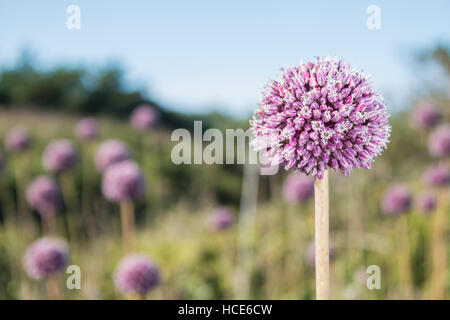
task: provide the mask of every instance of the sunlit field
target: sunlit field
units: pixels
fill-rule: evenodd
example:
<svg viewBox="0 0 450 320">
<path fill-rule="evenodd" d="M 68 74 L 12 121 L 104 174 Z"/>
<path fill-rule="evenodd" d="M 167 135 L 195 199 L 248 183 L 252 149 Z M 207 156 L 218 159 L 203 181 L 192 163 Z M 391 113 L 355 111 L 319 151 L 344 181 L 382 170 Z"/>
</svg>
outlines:
<svg viewBox="0 0 450 320">
<path fill-rule="evenodd" d="M 130 156 L 142 170 L 146 184 L 146 192 L 134 202 L 136 229 L 133 251 L 149 255 L 159 270 L 159 282 L 144 297 L 150 299 L 222 299 L 239 297 L 255 299 L 313 299 L 315 290 L 313 257 L 308 249 L 314 241 L 314 205 L 311 197 L 294 204 L 283 197 L 283 185 L 288 174 L 282 170 L 275 176 L 260 176 L 257 205 L 254 220 L 246 221 L 240 206 L 241 201 L 242 167 L 237 165 L 173 165 L 169 154 L 175 143 L 170 141 L 170 130 L 162 125 L 144 133 L 133 130 L 127 119 L 98 118 L 100 133 L 95 139 L 83 141 L 74 137 L 74 127 L 79 117 L 47 111 L 26 111 L 22 108 L 1 111 L 0 120 L 1 134 L 4 138 L 10 129 L 19 125 L 27 128 L 30 138 L 29 148 L 19 152 L 3 151 L 3 169 L 1 179 L 1 204 L 0 297 L 4 299 L 46 299 L 52 291 L 46 285 L 47 279 L 34 280 L 29 277 L 23 268 L 23 256 L 28 245 L 46 233 L 39 212 L 30 208 L 25 196 L 26 188 L 37 175 L 46 174 L 53 177 L 61 191 L 63 202 L 57 212 L 54 236 L 67 242 L 70 257 L 66 264 L 80 266 L 82 288 L 70 290 L 66 283 L 72 273 L 65 273 L 65 268 L 53 275 L 58 288 L 56 298 L 73 299 L 107 299 L 138 298 L 133 294 L 122 294 L 114 286 L 114 272 L 124 253 L 119 205 L 105 199 L 101 189 L 101 176 L 94 164 L 95 150 L 106 139 L 119 139 L 128 147 Z M 443 226 L 436 223 L 438 218 L 449 214 L 448 186 L 430 187 L 424 183 L 423 170 L 437 161 L 428 156 L 428 133 L 411 128 L 411 115 L 408 111 L 392 115 L 392 139 L 388 149 L 369 172 L 359 169 L 347 177 L 332 173 L 330 206 L 331 272 L 333 298 L 341 299 L 423 299 L 448 297 L 448 280 L 441 274 L 436 281 L 435 269 L 442 265 L 436 262 L 436 250 L 448 251 L 447 236 L 448 219 Z M 41 158 L 48 142 L 61 138 L 69 139 L 75 147 L 77 159 L 72 169 L 57 174 L 45 173 Z M 383 212 L 382 199 L 391 184 L 404 184 L 410 191 L 410 203 L 402 213 L 390 215 Z M 232 223 L 222 228 L 213 228 L 210 221 L 212 213 L 217 206 L 224 206 L 232 211 Z M 424 214 L 416 205 L 417 197 L 424 191 L 428 191 L 437 198 L 437 206 Z M 369 290 L 366 283 L 369 276 L 366 269 L 373 264 L 381 269 L 381 289 Z M 443 99 L 437 106 L 443 114 L 440 122 L 448 121 L 448 101 Z M 433 237 L 440 229 L 444 229 L 443 238 Z M 450 268 L 442 261 L 446 275 Z M 240 240 L 239 234 L 250 235 Z"/>
</svg>

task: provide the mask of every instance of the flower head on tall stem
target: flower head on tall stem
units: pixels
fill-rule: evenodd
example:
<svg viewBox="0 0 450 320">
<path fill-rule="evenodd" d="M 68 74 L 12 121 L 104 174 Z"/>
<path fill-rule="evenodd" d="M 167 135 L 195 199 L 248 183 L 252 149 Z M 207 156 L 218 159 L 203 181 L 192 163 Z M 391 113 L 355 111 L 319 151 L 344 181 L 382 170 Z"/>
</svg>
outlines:
<svg viewBox="0 0 450 320">
<path fill-rule="evenodd" d="M 114 274 L 114 282 L 115 286 L 121 293 L 126 294 L 132 293 L 144 296 L 149 291 L 158 285 L 160 280 L 158 267 L 145 255 L 141 254 L 133 254 L 125 257 L 121 260 Z"/>
<path fill-rule="evenodd" d="M 284 184 L 283 189 L 283 194 L 286 201 L 290 203 L 295 204 L 301 203 L 309 200 L 314 194 L 314 180 L 310 177 L 303 174 L 297 173 L 291 173 L 287 178 Z"/>
<path fill-rule="evenodd" d="M 28 203 L 31 208 L 37 211 L 42 215 L 55 214 L 60 207 L 62 203 L 61 195 L 58 187 L 55 181 L 51 177 L 41 175 L 34 179 L 28 186 L 26 192 L 26 199 Z"/>
<path fill-rule="evenodd" d="M 424 183 L 430 186 L 435 187 L 442 187 L 450 184 L 450 171 L 447 165 L 443 164 L 436 164 L 438 165 L 433 165 L 428 167 L 425 171 L 423 175 L 423 177 Z"/>
<path fill-rule="evenodd" d="M 97 137 L 99 133 L 99 126 L 97 120 L 93 117 L 86 117 L 81 119 L 76 123 L 75 128 L 75 133 L 76 137 L 82 140 L 88 141 L 97 138 Z"/>
<path fill-rule="evenodd" d="M 13 153 L 18 153 L 28 149 L 31 140 L 28 131 L 23 127 L 18 126 L 11 129 L 6 135 L 4 143 L 5 143 L 5 149 Z"/>
<path fill-rule="evenodd" d="M 386 191 L 383 198 L 382 203 L 382 208 L 385 214 L 393 216 L 395 215 L 399 215 L 407 211 L 410 207 L 412 201 L 410 192 L 407 186 L 402 184 L 396 184 L 389 187 Z"/>
<path fill-rule="evenodd" d="M 139 131 L 147 131 L 152 128 L 158 123 L 159 119 L 159 114 L 157 110 L 149 105 L 143 104 L 136 107 L 133 111 L 130 119 L 132 127 Z"/>
<path fill-rule="evenodd" d="M 104 172 L 110 165 L 129 159 L 129 153 L 127 148 L 124 143 L 118 140 L 109 140 L 102 143 L 98 148 L 96 152 L 95 159 L 95 163 L 96 167 L 100 172 Z"/>
<path fill-rule="evenodd" d="M 424 130 L 429 129 L 435 126 L 439 121 L 441 117 L 441 114 L 439 110 L 432 102 L 428 101 L 421 101 L 412 111 L 411 119 L 413 127 L 420 130 Z"/>
<path fill-rule="evenodd" d="M 53 238 L 44 237 L 33 242 L 26 250 L 23 261 L 26 272 L 32 279 L 38 280 L 46 278 L 62 270 L 66 265 L 68 261 L 68 250 L 66 244 L 61 240 Z"/>
<path fill-rule="evenodd" d="M 260 103 L 260 108 L 256 110 L 250 123 L 253 136 L 252 145 L 258 150 L 264 150 L 272 165 L 283 164 L 286 169 L 295 169 L 322 179 L 324 170 L 331 169 L 338 170 L 347 175 L 356 167 L 369 169 L 373 161 L 386 147 L 390 133 L 387 109 L 380 94 L 373 90 L 370 78 L 363 73 L 354 70 L 342 60 L 326 57 L 295 67 L 283 68 L 279 79 L 268 83 Z"/>
<path fill-rule="evenodd" d="M 208 218 L 208 225 L 211 230 L 216 231 L 222 231 L 228 229 L 233 225 L 234 221 L 234 214 L 232 209 L 227 207 L 218 207 L 213 210 Z"/>
<path fill-rule="evenodd" d="M 430 134 L 428 146 L 430 155 L 436 158 L 446 157 L 450 156 L 450 124 L 443 124 L 438 127 Z"/>
<path fill-rule="evenodd" d="M 72 143 L 68 140 L 64 139 L 59 139 L 61 140 L 56 140 L 48 144 L 48 145 L 44 151 L 42 160 L 44 168 L 48 171 L 54 173 L 58 173 L 69 170 L 74 167 L 77 161 L 77 155 L 74 147 Z"/>
<path fill-rule="evenodd" d="M 437 200 L 436 201 L 436 196 L 429 192 L 424 192 L 416 197 L 415 202 L 414 202 L 416 210 L 423 214 L 427 214 L 434 210 L 435 209 Z"/>
<path fill-rule="evenodd" d="M 120 202 L 128 200 L 134 200 L 144 194 L 145 188 L 145 180 L 141 171 L 135 162 L 128 160 L 111 165 L 104 173 L 102 180 L 102 191 L 105 198 L 112 202 Z"/>
</svg>

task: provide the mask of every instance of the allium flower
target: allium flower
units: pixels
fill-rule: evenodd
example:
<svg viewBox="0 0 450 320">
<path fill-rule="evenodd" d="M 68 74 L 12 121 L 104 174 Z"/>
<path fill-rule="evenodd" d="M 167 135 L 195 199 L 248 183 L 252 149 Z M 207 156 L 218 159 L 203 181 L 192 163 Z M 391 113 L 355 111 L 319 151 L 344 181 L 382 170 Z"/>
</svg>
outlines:
<svg viewBox="0 0 450 320">
<path fill-rule="evenodd" d="M 129 157 L 128 149 L 121 141 L 117 140 L 108 140 L 100 145 L 96 151 L 95 162 L 97 169 L 101 172 L 103 172 L 111 165 L 121 161 L 127 160 Z"/>
<path fill-rule="evenodd" d="M 404 185 L 397 184 L 389 187 L 385 193 L 382 203 L 382 208 L 384 212 L 388 215 L 398 215 L 406 211 L 410 208 L 411 202 L 411 197 L 409 189 Z"/>
<path fill-rule="evenodd" d="M 446 165 L 442 164 L 437 164 L 439 165 L 433 165 L 427 168 L 424 173 L 423 176 L 424 183 L 425 183 L 430 186 L 436 186 L 436 187 L 449 185 L 450 181 L 450 171 L 448 167 Z"/>
<path fill-rule="evenodd" d="M 45 237 L 37 240 L 28 247 L 25 253 L 23 261 L 26 272 L 32 278 L 36 280 L 40 280 L 60 271 L 65 267 L 68 261 L 68 251 L 65 243 L 57 239 Z"/>
<path fill-rule="evenodd" d="M 140 105 L 134 109 L 131 115 L 131 125 L 137 130 L 142 131 L 146 131 L 150 129 L 156 125 L 159 119 L 159 115 L 156 109 L 148 105 Z"/>
<path fill-rule="evenodd" d="M 432 194 L 428 192 L 426 192 L 421 194 L 416 198 L 415 202 L 415 206 L 418 211 L 422 213 L 426 214 L 432 211 L 436 206 L 436 197 Z"/>
<path fill-rule="evenodd" d="M 125 200 L 129 200 L 136 199 L 144 193 L 145 189 L 145 182 L 143 174 L 135 162 L 127 160 L 111 165 L 104 173 L 102 180 L 102 192 L 107 199 L 113 202 L 119 202 Z"/>
<path fill-rule="evenodd" d="M 234 217 L 233 210 L 227 207 L 218 207 L 213 210 L 208 219 L 208 225 L 211 230 L 218 231 L 226 230 L 232 226 L 234 222 Z"/>
<path fill-rule="evenodd" d="M 60 193 L 59 189 L 57 185 L 53 179 L 47 176 L 39 176 L 32 181 L 28 186 L 26 192 L 26 199 L 30 207 L 37 211 L 41 214 L 54 214 L 60 208 L 62 199 Z"/>
<path fill-rule="evenodd" d="M 427 101 L 423 101 L 413 109 L 412 116 L 411 120 L 414 127 L 421 130 L 427 129 L 431 128 L 437 124 L 441 117 L 440 111 L 431 102 Z"/>
<path fill-rule="evenodd" d="M 74 147 L 70 141 L 63 139 L 57 140 L 50 143 L 48 145 L 44 151 L 42 160 L 44 168 L 48 171 L 55 173 L 65 171 L 72 168 L 76 163 L 77 159 L 77 155 Z"/>
<path fill-rule="evenodd" d="M 146 255 L 140 254 L 133 254 L 128 256 L 127 256 L 121 260 L 114 274 L 114 283 L 116 288 L 121 292 L 125 294 L 130 293 L 136 293 L 142 295 L 144 295 L 159 284 L 159 272 L 157 267 Z"/>
<path fill-rule="evenodd" d="M 305 257 L 307 265 L 312 269 L 316 268 L 315 267 L 315 243 L 313 242 L 311 242 L 308 247 L 306 251 Z M 331 244 L 330 243 L 329 258 L 330 262 L 334 260 L 336 257 L 336 251 L 335 247 Z"/>
<path fill-rule="evenodd" d="M 306 201 L 312 197 L 314 193 L 314 180 L 310 177 L 297 173 L 291 173 L 287 178 L 284 184 L 283 191 L 284 197 L 287 202 L 295 204 Z"/>
<path fill-rule="evenodd" d="M 316 62 L 309 62 L 298 67 L 283 69 L 279 80 L 269 82 L 263 94 L 260 108 L 256 110 L 250 123 L 253 136 L 252 145 L 258 150 L 265 150 L 273 166 L 283 163 L 286 169 L 296 168 L 301 172 L 322 178 L 324 170 L 329 169 L 339 170 L 348 175 L 354 167 L 368 169 L 376 156 L 386 147 L 390 133 L 387 110 L 380 94 L 373 90 L 369 78 L 361 72 L 350 69 L 349 65 L 340 60 L 329 58 L 317 58 Z"/>
<path fill-rule="evenodd" d="M 95 139 L 98 135 L 99 129 L 98 124 L 96 119 L 92 117 L 88 117 L 81 119 L 76 123 L 75 130 L 75 134 L 79 139 L 84 140 L 90 140 Z"/>
<path fill-rule="evenodd" d="M 13 127 L 7 134 L 5 140 L 5 149 L 11 152 L 16 153 L 26 150 L 29 147 L 30 143 L 30 138 L 28 132 L 25 128 L 21 127 Z"/>
<path fill-rule="evenodd" d="M 446 157 L 450 156 L 450 124 L 445 124 L 438 127 L 431 133 L 429 137 L 429 141 L 428 145 L 431 156 L 438 158 L 439 157 Z"/>
</svg>

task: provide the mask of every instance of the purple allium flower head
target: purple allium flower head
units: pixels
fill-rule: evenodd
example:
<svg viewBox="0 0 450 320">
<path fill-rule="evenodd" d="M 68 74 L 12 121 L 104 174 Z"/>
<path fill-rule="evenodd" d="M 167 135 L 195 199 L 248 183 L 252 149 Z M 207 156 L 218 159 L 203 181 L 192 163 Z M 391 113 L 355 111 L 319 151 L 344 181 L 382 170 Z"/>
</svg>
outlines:
<svg viewBox="0 0 450 320">
<path fill-rule="evenodd" d="M 156 125 L 159 120 L 159 115 L 156 109 L 149 105 L 142 104 L 144 105 L 140 105 L 134 109 L 131 115 L 131 123 L 133 127 L 137 130 L 142 131 L 146 131 L 150 129 Z"/>
<path fill-rule="evenodd" d="M 257 150 L 264 150 L 272 165 L 284 164 L 285 169 L 297 169 L 301 172 L 322 178 L 324 170 L 329 169 L 339 170 L 348 175 L 354 167 L 367 169 L 371 167 L 371 163 L 386 147 L 390 133 L 387 110 L 380 94 L 374 91 L 369 77 L 360 72 L 350 69 L 349 65 L 340 60 L 329 58 L 317 58 L 316 62 L 309 62 L 296 67 L 282 69 L 280 79 L 267 83 L 259 109 L 255 111 L 250 124 L 253 135 L 252 144 Z"/>
<path fill-rule="evenodd" d="M 84 140 L 90 140 L 94 139 L 98 136 L 99 128 L 98 124 L 96 119 L 92 117 L 81 118 L 76 124 L 75 129 L 75 134 L 79 139 Z"/>
<path fill-rule="evenodd" d="M 30 207 L 37 211 L 41 214 L 55 214 L 60 207 L 62 201 L 60 192 L 58 187 L 55 181 L 51 178 L 47 176 L 39 176 L 32 181 L 28 186 L 26 192 L 26 199 Z"/>
<path fill-rule="evenodd" d="M 416 198 L 415 202 L 415 206 L 418 211 L 424 214 L 430 213 L 436 206 L 436 197 L 432 194 L 428 192 L 426 192 L 421 194 Z"/>
<path fill-rule="evenodd" d="M 448 167 L 444 164 L 436 164 L 438 165 L 433 165 L 428 167 L 425 171 L 423 175 L 423 177 L 424 183 L 430 186 L 440 187 L 448 185 L 450 182 L 450 171 Z"/>
<path fill-rule="evenodd" d="M 66 265 L 68 261 L 68 251 L 65 243 L 57 239 L 45 237 L 37 240 L 28 247 L 25 253 L 23 261 L 26 272 L 32 279 L 39 280 L 45 278 L 63 269 Z"/>
<path fill-rule="evenodd" d="M 441 113 L 435 106 L 435 105 L 428 101 L 422 101 L 414 108 L 412 112 L 412 116 L 411 120 L 414 127 L 421 130 L 427 129 L 431 128 L 437 124 L 441 117 Z"/>
<path fill-rule="evenodd" d="M 30 143 L 30 137 L 28 132 L 25 128 L 21 127 L 13 127 L 7 134 L 5 138 L 5 149 L 11 152 L 16 153 L 26 150 L 29 147 Z"/>
<path fill-rule="evenodd" d="M 295 173 L 291 173 L 287 178 L 284 184 L 283 188 L 283 192 L 285 200 L 290 203 L 297 204 L 306 201 L 312 197 L 314 193 L 314 180 L 310 177 L 303 174 Z"/>
<path fill-rule="evenodd" d="M 65 171 L 72 168 L 76 163 L 77 159 L 77 155 L 74 147 L 70 141 L 63 139 L 59 140 L 56 140 L 48 144 L 48 145 L 44 151 L 42 161 L 45 169 L 50 172 L 57 173 Z"/>
<path fill-rule="evenodd" d="M 137 198 L 143 194 L 145 190 L 145 180 L 141 171 L 134 161 L 127 160 L 111 165 L 104 173 L 102 180 L 102 190 L 104 197 L 113 202 L 119 202 L 125 200 L 132 200 Z"/>
<path fill-rule="evenodd" d="M 446 157 L 450 156 L 450 124 L 445 124 L 438 127 L 431 133 L 429 137 L 429 142 L 428 144 L 430 155 L 437 158 L 442 157 Z"/>
<path fill-rule="evenodd" d="M 120 262 L 114 274 L 114 285 L 122 294 L 133 293 L 144 295 L 159 284 L 159 272 L 157 267 L 146 255 L 140 254 L 133 254 L 123 258 Z"/>
<path fill-rule="evenodd" d="M 226 230 L 232 226 L 234 222 L 234 215 L 233 210 L 227 207 L 216 207 L 212 212 L 208 218 L 208 225 L 211 230 L 218 231 Z"/>
<path fill-rule="evenodd" d="M 306 251 L 305 256 L 306 262 L 308 266 L 312 269 L 316 268 L 315 267 L 315 245 L 314 241 L 309 244 L 309 245 Z M 336 251 L 335 247 L 331 244 L 330 243 L 329 250 L 329 259 L 331 263 L 336 257 Z"/>
<path fill-rule="evenodd" d="M 406 211 L 410 208 L 411 202 L 411 197 L 409 189 L 404 185 L 400 184 L 396 184 L 389 187 L 386 191 L 383 198 L 382 203 L 382 208 L 386 215 L 398 215 Z"/>
<path fill-rule="evenodd" d="M 97 169 L 101 172 L 103 172 L 111 165 L 121 161 L 127 160 L 129 157 L 128 149 L 121 141 L 117 140 L 109 140 L 102 143 L 98 148 L 96 152 L 95 158 L 95 162 Z"/>
</svg>

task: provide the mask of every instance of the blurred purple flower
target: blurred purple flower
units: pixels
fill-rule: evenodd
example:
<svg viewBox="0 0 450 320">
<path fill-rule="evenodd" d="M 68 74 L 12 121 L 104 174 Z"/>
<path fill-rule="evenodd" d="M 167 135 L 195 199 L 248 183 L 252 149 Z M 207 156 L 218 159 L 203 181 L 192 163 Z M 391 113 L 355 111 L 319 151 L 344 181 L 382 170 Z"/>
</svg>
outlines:
<svg viewBox="0 0 450 320">
<path fill-rule="evenodd" d="M 450 182 L 450 171 L 448 167 L 446 165 L 442 164 L 436 164 L 438 165 L 433 165 L 428 167 L 425 171 L 423 175 L 423 177 L 424 183 L 430 186 L 439 187 L 445 186 L 449 184 Z"/>
<path fill-rule="evenodd" d="M 17 153 L 25 150 L 28 149 L 31 140 L 28 132 L 25 128 L 21 127 L 13 127 L 7 134 L 5 138 L 5 149 L 13 153 Z"/>
<path fill-rule="evenodd" d="M 430 213 L 436 206 L 436 197 L 432 194 L 428 192 L 426 192 L 421 194 L 416 198 L 415 202 L 415 206 L 418 211 L 424 214 Z"/>
<path fill-rule="evenodd" d="M 150 129 L 156 125 L 159 120 L 159 115 L 157 110 L 151 106 L 143 104 L 145 105 L 140 105 L 134 109 L 131 115 L 131 123 L 132 127 L 139 131 L 146 131 Z"/>
<path fill-rule="evenodd" d="M 428 144 L 430 155 L 437 158 L 442 157 L 446 157 L 450 156 L 450 124 L 445 124 L 438 127 L 430 134 L 429 138 L 429 142 Z"/>
<path fill-rule="evenodd" d="M 441 117 L 441 114 L 438 108 L 436 108 L 434 104 L 429 101 L 422 101 L 414 108 L 412 112 L 412 116 L 411 120 L 414 128 L 421 130 L 429 129 L 436 125 L 439 121 Z"/>
<path fill-rule="evenodd" d="M 297 168 L 300 172 L 323 178 L 323 170 L 330 169 L 339 170 L 346 175 L 350 173 L 354 167 L 369 169 L 373 161 L 386 147 L 390 133 L 387 110 L 381 95 L 373 90 L 372 84 L 367 76 L 350 68 L 348 64 L 333 58 L 317 58 L 316 62 L 309 62 L 298 67 L 282 69 L 280 79 L 268 83 L 258 110 L 254 114 L 250 124 L 253 135 L 252 144 L 256 150 L 264 150 L 273 165 L 284 163 L 285 169 Z"/>
<path fill-rule="evenodd" d="M 104 172 L 110 165 L 129 159 L 129 155 L 127 147 L 119 140 L 109 140 L 102 143 L 98 148 L 96 152 L 95 159 L 95 163 L 97 168 L 100 172 Z"/>
<path fill-rule="evenodd" d="M 68 251 L 65 243 L 57 239 L 51 238 L 41 238 L 32 243 L 27 249 L 25 253 L 23 263 L 28 276 L 36 280 L 42 279 L 52 275 L 57 272 L 62 270 L 66 265 L 68 261 Z"/>
<path fill-rule="evenodd" d="M 99 131 L 99 127 L 96 119 L 92 117 L 81 118 L 76 124 L 75 129 L 75 134 L 79 139 L 84 140 L 90 140 L 95 139 L 98 135 Z"/>
<path fill-rule="evenodd" d="M 216 207 L 212 212 L 208 218 L 208 225 L 211 230 L 218 231 L 226 230 L 232 226 L 234 222 L 234 215 L 233 210 L 227 207 Z"/>
<path fill-rule="evenodd" d="M 160 280 L 158 268 L 146 255 L 140 254 L 133 254 L 123 258 L 120 262 L 114 274 L 114 283 L 116 288 L 123 294 L 132 293 L 143 295 L 158 285 Z"/>
<path fill-rule="evenodd" d="M 409 189 L 405 185 L 397 184 L 390 186 L 386 191 L 382 203 L 382 208 L 385 214 L 390 215 L 398 215 L 406 211 L 410 208 L 411 202 L 411 197 Z"/>
<path fill-rule="evenodd" d="M 37 211 L 42 215 L 51 214 L 55 214 L 60 207 L 62 201 L 59 189 L 55 181 L 51 178 L 47 176 L 37 176 L 28 186 L 26 192 L 26 199 L 30 207 Z"/>
<path fill-rule="evenodd" d="M 124 200 L 129 200 L 136 199 L 144 193 L 145 189 L 145 180 L 141 171 L 134 161 L 127 160 L 109 166 L 104 173 L 102 181 L 102 190 L 103 194 L 109 201 L 116 202 L 120 202 Z"/>
<path fill-rule="evenodd" d="M 313 240 L 308 246 L 305 256 L 306 262 L 309 268 L 314 269 L 315 269 L 315 244 Z M 336 257 L 336 251 L 335 247 L 331 244 L 330 243 L 329 252 L 329 259 L 331 263 Z"/>
<path fill-rule="evenodd" d="M 46 170 L 53 173 L 57 173 L 68 170 L 74 167 L 76 163 L 77 159 L 77 155 L 74 147 L 70 141 L 63 139 L 59 140 L 56 140 L 48 144 L 43 154 L 43 165 Z"/>
<path fill-rule="evenodd" d="M 287 178 L 284 184 L 283 191 L 284 197 L 286 201 L 290 203 L 297 204 L 306 201 L 312 197 L 314 193 L 314 179 L 303 174 L 295 173 L 291 173 Z"/>
</svg>

